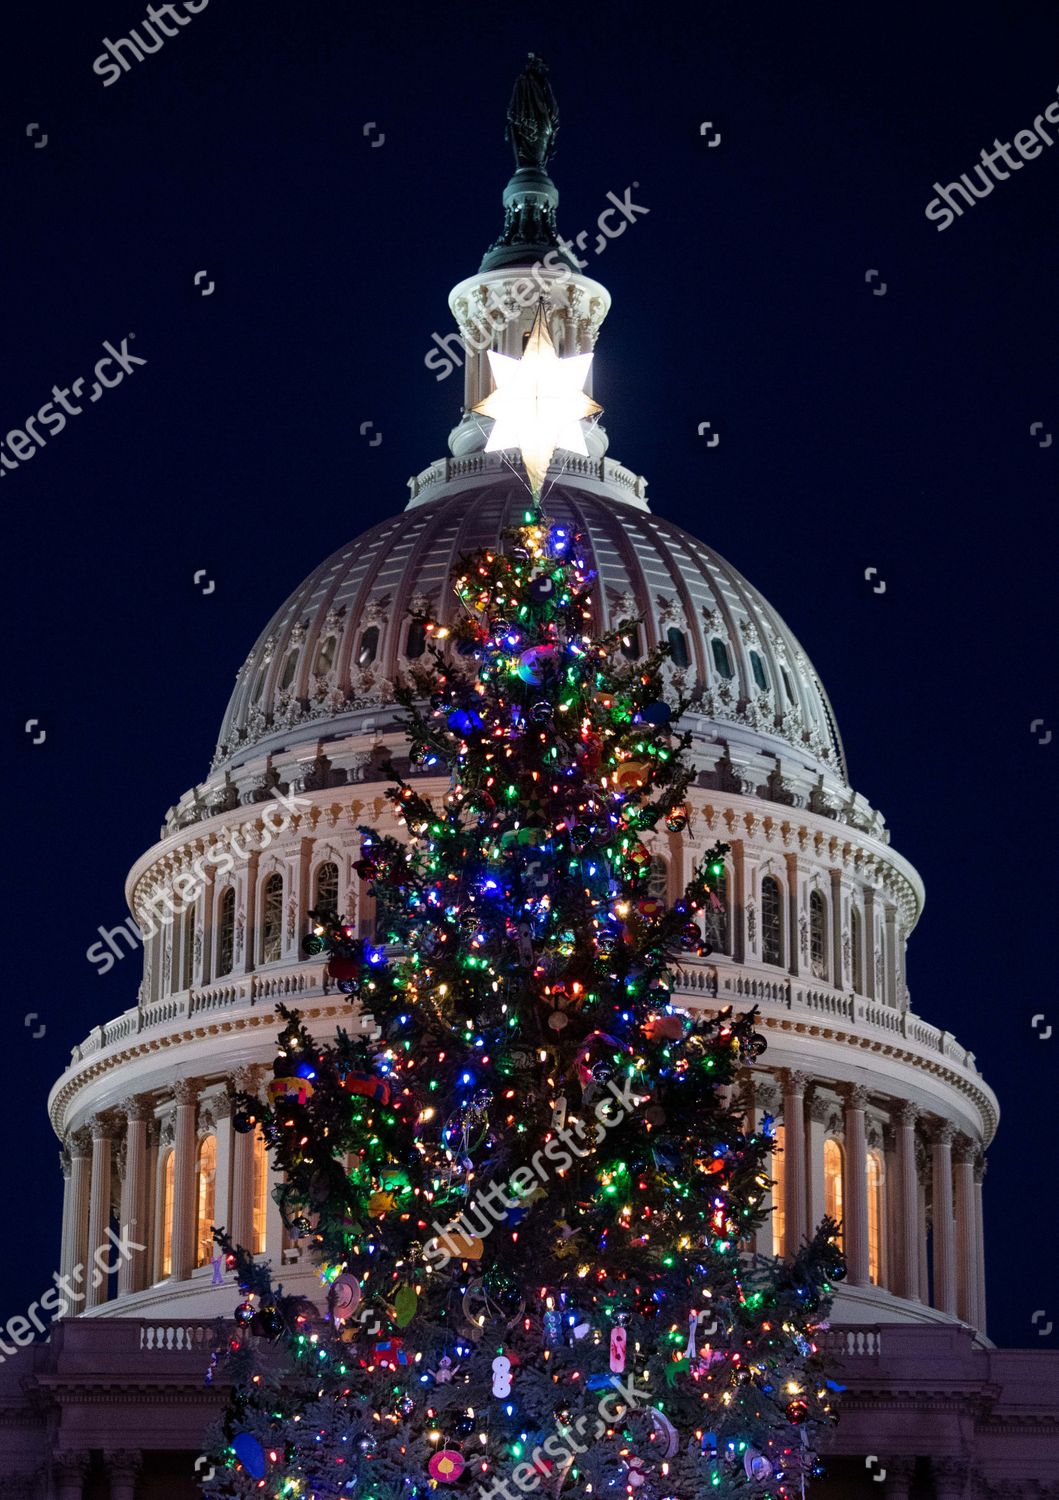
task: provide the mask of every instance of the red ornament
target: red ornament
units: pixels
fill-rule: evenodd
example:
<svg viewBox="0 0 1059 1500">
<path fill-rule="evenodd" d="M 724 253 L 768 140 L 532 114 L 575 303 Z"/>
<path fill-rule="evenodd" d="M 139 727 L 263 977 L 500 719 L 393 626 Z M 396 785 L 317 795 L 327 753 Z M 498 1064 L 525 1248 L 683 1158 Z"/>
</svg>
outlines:
<svg viewBox="0 0 1059 1500">
<path fill-rule="evenodd" d="M 340 1082 L 342 1089 L 348 1093 L 368 1098 L 386 1107 L 391 1101 L 391 1086 L 384 1080 L 376 1075 L 350 1072 L 343 1076 Z"/>
</svg>

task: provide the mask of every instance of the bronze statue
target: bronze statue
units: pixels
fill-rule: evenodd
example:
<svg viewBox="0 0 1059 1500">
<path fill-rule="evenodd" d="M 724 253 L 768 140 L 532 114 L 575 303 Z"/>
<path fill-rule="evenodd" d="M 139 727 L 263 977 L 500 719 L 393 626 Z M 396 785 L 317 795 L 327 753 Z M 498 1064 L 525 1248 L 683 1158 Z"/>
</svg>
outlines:
<svg viewBox="0 0 1059 1500">
<path fill-rule="evenodd" d="M 559 123 L 558 107 L 548 79 L 546 65 L 534 54 L 530 52 L 526 66 L 516 81 L 508 109 L 505 136 L 512 144 L 518 168 L 544 169 L 554 149 Z"/>
</svg>

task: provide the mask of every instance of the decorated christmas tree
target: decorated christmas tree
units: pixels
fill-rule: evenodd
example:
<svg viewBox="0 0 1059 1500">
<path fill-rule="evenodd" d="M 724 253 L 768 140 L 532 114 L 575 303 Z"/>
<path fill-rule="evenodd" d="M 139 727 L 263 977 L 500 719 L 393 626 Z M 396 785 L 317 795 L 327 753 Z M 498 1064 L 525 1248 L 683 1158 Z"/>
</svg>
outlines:
<svg viewBox="0 0 1059 1500">
<path fill-rule="evenodd" d="M 237 1128 L 261 1128 L 284 1183 L 276 1192 L 286 1222 L 313 1247 L 323 1278 L 318 1306 L 284 1296 L 264 1267 L 218 1232 L 243 1294 L 219 1367 L 232 1392 L 216 1441 L 211 1495 L 408 1500 L 447 1488 L 473 1495 L 636 1496 L 643 1500 L 691 1500 L 704 1495 L 801 1496 L 833 1401 L 815 1341 L 843 1263 L 828 1221 L 784 1263 L 748 1250 L 769 1209 L 771 1122 L 756 1130 L 739 1105 L 738 1075 L 765 1049 L 753 1015 L 685 1008 L 679 997 L 679 961 L 704 949 L 704 919 L 719 902 L 726 846 L 715 845 L 673 905 L 648 880 L 654 830 L 687 828 L 688 740 L 676 731 L 684 704 L 667 700 L 663 650 L 637 658 L 632 620 L 601 636 L 593 635 L 592 570 L 578 535 L 549 522 L 538 500 L 541 472 L 532 475 L 524 523 L 497 549 L 465 557 L 453 580 L 461 613 L 447 628 L 424 619 L 430 662 L 402 687 L 409 752 L 392 773 L 401 838 L 365 830 L 358 872 L 376 897 L 378 922 L 370 942 L 334 912 L 315 912 L 307 951 L 328 954 L 330 975 L 350 997 L 350 1025 L 325 1044 L 288 1010 L 265 1103 L 242 1096 Z"/>
</svg>

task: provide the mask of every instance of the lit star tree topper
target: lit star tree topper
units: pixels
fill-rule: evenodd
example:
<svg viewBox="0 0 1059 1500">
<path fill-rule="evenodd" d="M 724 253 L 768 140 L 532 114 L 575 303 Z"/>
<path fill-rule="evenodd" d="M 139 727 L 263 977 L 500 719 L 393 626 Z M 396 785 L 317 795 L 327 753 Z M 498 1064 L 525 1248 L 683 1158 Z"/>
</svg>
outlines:
<svg viewBox="0 0 1059 1500">
<path fill-rule="evenodd" d="M 581 420 L 597 415 L 603 409 L 583 389 L 594 356 L 589 353 L 559 358 L 540 303 L 521 360 L 489 351 L 488 356 L 496 389 L 472 410 L 495 420 L 485 451 L 520 450 L 532 493 L 538 498 L 551 458 L 558 447 L 583 455 L 588 455 Z"/>
</svg>

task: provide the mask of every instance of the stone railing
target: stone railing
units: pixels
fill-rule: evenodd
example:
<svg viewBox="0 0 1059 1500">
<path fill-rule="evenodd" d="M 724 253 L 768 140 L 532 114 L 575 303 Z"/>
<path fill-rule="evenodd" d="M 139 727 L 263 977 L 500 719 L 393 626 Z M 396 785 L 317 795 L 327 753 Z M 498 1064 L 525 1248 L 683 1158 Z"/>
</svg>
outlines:
<svg viewBox="0 0 1059 1500">
<path fill-rule="evenodd" d="M 138 1349 L 151 1353 L 194 1353 L 208 1354 L 217 1337 L 217 1321 L 203 1322 L 121 1320 L 139 1331 Z"/>
</svg>

